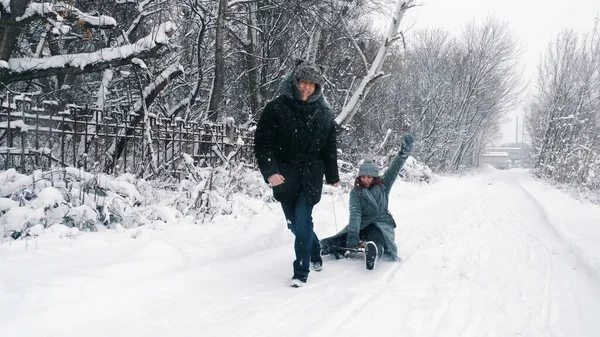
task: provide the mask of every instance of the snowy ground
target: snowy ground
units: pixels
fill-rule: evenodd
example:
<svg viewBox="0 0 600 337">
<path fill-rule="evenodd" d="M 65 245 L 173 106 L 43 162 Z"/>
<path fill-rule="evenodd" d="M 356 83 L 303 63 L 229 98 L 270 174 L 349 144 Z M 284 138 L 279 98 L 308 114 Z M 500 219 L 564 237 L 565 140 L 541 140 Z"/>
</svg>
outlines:
<svg viewBox="0 0 600 337">
<path fill-rule="evenodd" d="M 398 182 L 392 191 L 391 210 L 398 224 L 396 237 L 403 263 L 381 262 L 373 272 L 365 271 L 362 259 L 325 260 L 324 271 L 311 273 L 307 286 L 296 290 L 288 286 L 293 258 L 292 236 L 285 227 L 279 206 L 248 200 L 248 205 L 259 211 L 258 215 L 203 225 L 179 224 L 156 229 L 142 228 L 114 232 L 88 233 L 72 238 L 45 235 L 35 240 L 3 242 L 0 253 L 0 336 L 118 337 L 185 336 L 503 336 L 600 336 L 600 207 L 579 202 L 530 178 L 525 170 L 488 171 L 480 175 L 462 178 L 447 178 L 429 186 Z M 347 196 L 325 197 L 315 210 L 316 232 L 322 237 L 334 234 L 347 220 Z"/>
</svg>

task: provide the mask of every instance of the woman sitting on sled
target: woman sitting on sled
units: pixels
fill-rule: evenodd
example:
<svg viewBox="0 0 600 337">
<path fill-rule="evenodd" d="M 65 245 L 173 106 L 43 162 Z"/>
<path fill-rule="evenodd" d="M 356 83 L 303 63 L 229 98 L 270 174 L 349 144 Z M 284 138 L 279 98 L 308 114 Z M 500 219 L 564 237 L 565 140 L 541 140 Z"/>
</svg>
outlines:
<svg viewBox="0 0 600 337">
<path fill-rule="evenodd" d="M 357 249 L 364 248 L 366 269 L 372 270 L 376 262 L 384 253 L 396 261 L 400 261 L 395 242 L 395 222 L 388 209 L 389 194 L 392 186 L 411 151 L 414 137 L 411 133 L 404 136 L 400 152 L 392 161 L 386 172 L 380 178 L 378 165 L 369 160 L 365 160 L 359 168 L 358 176 L 355 180 L 354 187 L 350 193 L 349 202 L 350 213 L 349 218 L 349 224 L 337 234 L 331 237 L 321 240 L 322 255 L 343 253 L 346 249 Z"/>
</svg>

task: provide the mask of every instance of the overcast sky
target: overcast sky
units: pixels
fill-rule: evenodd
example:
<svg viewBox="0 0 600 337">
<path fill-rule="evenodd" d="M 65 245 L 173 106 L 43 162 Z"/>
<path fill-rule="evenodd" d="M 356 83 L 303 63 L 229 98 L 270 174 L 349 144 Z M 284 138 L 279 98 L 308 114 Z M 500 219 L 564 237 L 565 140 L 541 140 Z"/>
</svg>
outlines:
<svg viewBox="0 0 600 337">
<path fill-rule="evenodd" d="M 580 0 L 423 0 L 415 2 L 423 5 L 410 9 L 407 13 L 403 26 L 415 29 L 431 26 L 443 28 L 458 35 L 470 20 L 482 20 L 490 14 L 499 19 L 507 21 L 523 48 L 522 57 L 522 64 L 524 71 L 524 80 L 532 82 L 541 54 L 545 53 L 548 44 L 562 31 L 566 29 L 573 29 L 583 32 L 588 32 L 592 30 L 595 19 L 600 11 L 600 1 Z M 522 107 L 508 114 L 508 121 L 503 127 L 502 142 L 514 142 L 516 133 L 515 120 L 518 115 L 521 125 L 522 115 Z"/>
</svg>

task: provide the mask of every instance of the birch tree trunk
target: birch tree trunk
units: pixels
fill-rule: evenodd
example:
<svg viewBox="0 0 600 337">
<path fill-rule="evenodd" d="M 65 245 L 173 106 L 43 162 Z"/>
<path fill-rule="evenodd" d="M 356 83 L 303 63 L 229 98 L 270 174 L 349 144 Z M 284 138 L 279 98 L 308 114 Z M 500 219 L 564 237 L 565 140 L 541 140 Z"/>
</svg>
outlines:
<svg viewBox="0 0 600 337">
<path fill-rule="evenodd" d="M 347 104 L 343 107 L 342 111 L 334 121 L 339 125 L 344 125 L 349 123 L 359 109 L 364 99 L 368 94 L 372 87 L 375 81 L 383 76 L 381 69 L 385 61 L 388 50 L 394 41 L 398 39 L 398 35 L 400 24 L 406 11 L 415 5 L 412 0 L 398 0 L 392 21 L 384 41 L 371 65 L 367 74 L 362 80 L 358 87 L 354 92 Z"/>
<path fill-rule="evenodd" d="M 306 60 L 313 63 L 316 63 L 316 59 L 318 51 L 319 44 L 321 37 L 321 28 L 320 24 L 316 23 L 313 32 L 310 37 L 307 51 Z"/>
</svg>

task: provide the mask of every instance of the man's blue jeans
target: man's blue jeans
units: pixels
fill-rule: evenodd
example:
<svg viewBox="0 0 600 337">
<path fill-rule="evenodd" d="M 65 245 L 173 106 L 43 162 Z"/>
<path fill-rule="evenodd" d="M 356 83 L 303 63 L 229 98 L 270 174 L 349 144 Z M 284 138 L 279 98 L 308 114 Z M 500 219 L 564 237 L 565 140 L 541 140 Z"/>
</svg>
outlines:
<svg viewBox="0 0 600 337">
<path fill-rule="evenodd" d="M 294 273 L 306 276 L 308 276 L 311 257 L 320 257 L 320 246 L 318 238 L 314 232 L 314 227 L 312 219 L 312 212 L 314 205 L 309 205 L 301 195 L 295 200 L 290 200 L 282 201 L 281 204 L 289 228 L 295 236 L 295 242 L 294 246 L 296 258 L 293 264 Z"/>
</svg>

